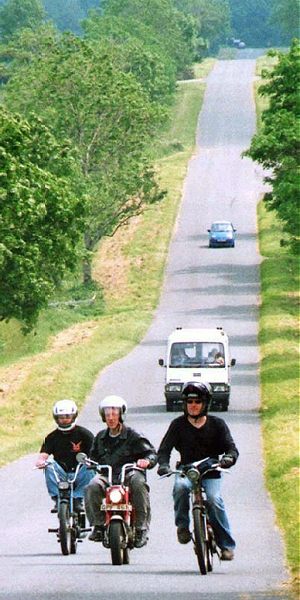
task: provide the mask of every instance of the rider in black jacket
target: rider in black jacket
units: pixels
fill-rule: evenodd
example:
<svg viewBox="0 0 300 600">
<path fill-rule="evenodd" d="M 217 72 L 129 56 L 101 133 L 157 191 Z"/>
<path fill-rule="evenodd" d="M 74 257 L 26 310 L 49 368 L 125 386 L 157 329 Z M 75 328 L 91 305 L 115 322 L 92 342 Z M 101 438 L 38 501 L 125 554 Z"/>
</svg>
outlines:
<svg viewBox="0 0 300 600">
<path fill-rule="evenodd" d="M 143 469 L 151 469 L 157 462 L 157 455 L 155 449 L 148 440 L 131 428 L 124 425 L 123 420 L 127 407 L 126 403 L 120 396 L 108 396 L 100 403 L 99 412 L 102 419 L 107 425 L 107 429 L 100 431 L 96 436 L 90 454 L 90 458 L 101 464 L 111 465 L 113 469 L 113 483 L 118 483 L 122 466 L 127 463 L 136 462 L 137 466 Z M 145 472 L 139 471 L 129 471 L 126 477 L 126 483 L 130 486 L 132 500 L 136 513 L 136 530 L 135 547 L 143 547 L 147 542 L 147 536 L 150 520 L 150 511 L 149 488 L 147 484 Z M 88 518 L 94 529 L 88 539 L 94 541 L 103 541 L 103 514 L 100 510 L 101 501 L 104 497 L 107 484 L 106 478 L 101 474 L 94 477 L 86 489 L 85 496 L 85 503 Z"/>
<path fill-rule="evenodd" d="M 158 452 L 159 469 L 157 474 L 164 475 L 170 471 L 169 465 L 171 453 L 174 447 L 180 454 L 180 460 L 177 467 L 209 457 L 218 460 L 221 455 L 220 463 L 223 468 L 228 468 L 235 464 L 239 454 L 227 425 L 224 420 L 207 414 L 211 398 L 210 384 L 202 382 L 188 382 L 183 387 L 182 393 L 184 414 L 172 421 L 167 432 L 161 442 Z M 202 481 L 207 497 L 210 520 L 215 532 L 216 541 L 221 550 L 221 560 L 232 560 L 234 556 L 235 541 L 232 536 L 220 488 L 220 472 L 212 471 L 205 476 Z M 173 491 L 174 504 L 178 541 L 184 544 L 189 542 L 191 538 L 189 527 L 189 497 L 191 489 L 191 483 L 177 474 Z"/>
</svg>

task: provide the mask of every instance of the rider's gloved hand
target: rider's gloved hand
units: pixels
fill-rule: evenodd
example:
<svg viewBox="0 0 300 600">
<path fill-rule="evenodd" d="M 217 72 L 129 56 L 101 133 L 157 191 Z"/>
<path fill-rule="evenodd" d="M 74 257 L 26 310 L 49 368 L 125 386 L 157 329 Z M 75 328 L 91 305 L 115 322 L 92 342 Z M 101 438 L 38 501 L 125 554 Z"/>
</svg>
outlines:
<svg viewBox="0 0 300 600">
<path fill-rule="evenodd" d="M 225 469 L 228 468 L 229 468 L 234 464 L 234 460 L 232 456 L 224 454 L 220 461 L 220 466 Z"/>
<path fill-rule="evenodd" d="M 171 471 L 170 466 L 167 464 L 163 465 L 160 465 L 157 472 L 159 476 L 167 475 L 172 472 Z"/>
</svg>

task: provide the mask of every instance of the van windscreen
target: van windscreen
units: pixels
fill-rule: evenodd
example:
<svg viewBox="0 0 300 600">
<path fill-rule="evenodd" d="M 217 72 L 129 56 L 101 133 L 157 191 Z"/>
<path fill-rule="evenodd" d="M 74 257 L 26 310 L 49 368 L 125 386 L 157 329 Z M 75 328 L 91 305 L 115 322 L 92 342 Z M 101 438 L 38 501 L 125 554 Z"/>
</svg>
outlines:
<svg viewBox="0 0 300 600">
<path fill-rule="evenodd" d="M 224 346 L 222 343 L 202 342 L 177 342 L 172 344 L 170 353 L 169 364 L 170 367 L 203 367 L 207 368 L 214 367 L 220 368 L 225 366 Z"/>
</svg>

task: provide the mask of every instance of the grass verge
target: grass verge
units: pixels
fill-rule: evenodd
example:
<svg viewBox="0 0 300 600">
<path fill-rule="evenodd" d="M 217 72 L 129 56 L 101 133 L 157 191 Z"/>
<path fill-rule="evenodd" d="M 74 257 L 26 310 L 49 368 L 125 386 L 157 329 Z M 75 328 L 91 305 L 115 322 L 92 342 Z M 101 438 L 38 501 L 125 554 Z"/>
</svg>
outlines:
<svg viewBox="0 0 300 600">
<path fill-rule="evenodd" d="M 265 475 L 267 487 L 270 492 L 275 507 L 278 523 L 284 535 L 287 561 L 292 573 L 294 590 L 299 586 L 299 332 L 299 258 L 291 255 L 279 245 L 282 235 L 281 228 L 274 214 L 267 212 L 262 202 L 259 209 L 260 250 L 264 259 L 261 265 L 261 278 L 262 302 L 260 312 L 260 327 L 259 338 L 261 357 L 261 372 L 262 404 L 261 409 L 265 458 Z"/>
<path fill-rule="evenodd" d="M 104 367 L 125 354 L 140 341 L 147 329 L 158 301 L 169 244 L 180 201 L 187 165 L 194 149 L 196 124 L 206 85 L 200 81 L 180 83 L 169 129 L 165 131 L 156 145 L 156 167 L 161 186 L 168 193 L 160 204 L 147 209 L 143 216 L 133 220 L 124 231 L 120 230 L 114 238 L 103 241 L 95 257 L 94 271 L 100 273 L 100 283 L 97 288 L 97 302 L 88 309 L 71 309 L 64 306 L 43 311 L 35 332 L 26 337 L 22 336 L 19 326 L 14 322 L 7 324 L 2 323 L 0 329 L 0 429 L 1 445 L 0 466 L 31 451 L 38 451 L 43 435 L 47 433 L 51 424 L 51 409 L 57 398 L 72 397 L 81 408 L 96 378 Z M 214 62 L 210 60 L 197 67 L 197 77 L 204 79 Z M 71 290 L 61 290 L 58 300 L 68 299 Z M 118 263 L 122 264 L 122 277 L 118 270 Z M 77 289 L 74 280 L 71 287 Z M 106 260 L 111 255 L 112 263 Z"/>
<path fill-rule="evenodd" d="M 261 265 L 261 302 L 259 332 L 259 338 L 261 358 L 261 394 L 262 400 L 261 409 L 265 458 L 265 480 L 274 504 L 278 523 L 284 537 L 287 563 L 291 571 L 293 590 L 299 598 L 299 257 L 289 253 L 286 247 L 281 247 L 280 240 L 284 237 L 281 226 L 274 212 L 268 212 L 262 201 L 258 208 L 260 252 L 263 258 Z M 269 57 L 262 57 L 257 63 L 257 71 L 259 75 L 263 67 L 272 68 L 276 59 Z M 261 113 L 267 107 L 266 98 L 260 98 L 256 92 L 258 123 L 259 128 Z"/>
</svg>

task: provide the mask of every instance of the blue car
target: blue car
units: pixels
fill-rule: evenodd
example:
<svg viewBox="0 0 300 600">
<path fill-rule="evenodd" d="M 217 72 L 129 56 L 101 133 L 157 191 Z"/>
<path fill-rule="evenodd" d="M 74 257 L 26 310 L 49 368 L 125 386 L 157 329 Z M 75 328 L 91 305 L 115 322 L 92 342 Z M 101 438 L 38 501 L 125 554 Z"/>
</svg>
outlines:
<svg viewBox="0 0 300 600">
<path fill-rule="evenodd" d="M 217 221 L 212 223 L 211 228 L 207 230 L 209 233 L 209 248 L 222 246 L 235 247 L 235 234 L 236 230 L 233 226 L 231 222 L 223 221 Z"/>
</svg>

